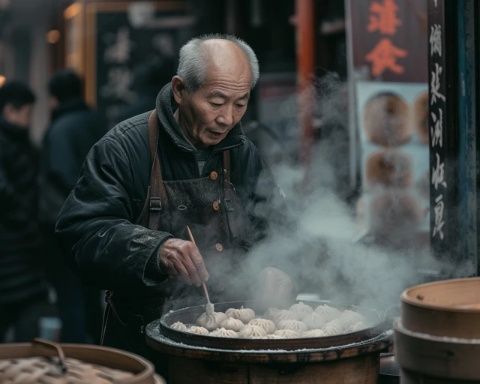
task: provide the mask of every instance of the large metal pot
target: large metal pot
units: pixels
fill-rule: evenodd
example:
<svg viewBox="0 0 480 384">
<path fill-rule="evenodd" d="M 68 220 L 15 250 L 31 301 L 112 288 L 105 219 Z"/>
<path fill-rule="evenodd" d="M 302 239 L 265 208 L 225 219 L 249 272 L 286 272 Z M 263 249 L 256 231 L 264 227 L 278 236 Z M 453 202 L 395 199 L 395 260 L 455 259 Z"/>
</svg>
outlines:
<svg viewBox="0 0 480 384">
<path fill-rule="evenodd" d="M 233 339 L 194 335 L 173 330 L 169 326 L 177 320 L 186 323 L 193 323 L 199 314 L 204 310 L 204 306 L 196 306 L 167 313 L 162 318 L 151 323 L 146 328 L 147 344 L 168 358 L 169 383 L 271 383 L 312 383 L 373 384 L 377 382 L 380 352 L 388 349 L 391 344 L 391 333 L 378 324 L 372 328 L 351 334 L 328 337 L 293 339 Z M 244 302 L 214 304 L 219 311 L 232 307 L 240 307 Z"/>
</svg>

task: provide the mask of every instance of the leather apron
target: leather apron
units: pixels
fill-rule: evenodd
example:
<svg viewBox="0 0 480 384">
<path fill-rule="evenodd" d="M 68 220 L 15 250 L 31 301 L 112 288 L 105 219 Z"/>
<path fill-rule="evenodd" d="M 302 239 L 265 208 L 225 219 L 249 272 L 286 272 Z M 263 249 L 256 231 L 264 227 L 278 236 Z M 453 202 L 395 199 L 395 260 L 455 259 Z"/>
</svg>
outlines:
<svg viewBox="0 0 480 384">
<path fill-rule="evenodd" d="M 230 179 L 230 154 L 228 150 L 223 153 L 223 166 L 210 172 L 208 176 L 194 179 L 167 181 L 163 180 L 158 152 L 159 132 L 157 115 L 155 109 L 148 117 L 149 146 L 151 155 L 153 160 L 150 181 L 144 207 L 137 223 L 151 229 L 169 232 L 173 237 L 187 239 L 186 226 L 190 228 L 210 274 L 209 289 L 212 302 L 239 298 L 226 294 L 225 283 L 230 281 L 230 274 L 242 260 L 243 250 L 248 234 L 248 217 Z M 135 305 L 126 302 L 115 293 L 107 292 L 106 298 L 107 306 L 104 317 L 102 339 L 105 344 L 137 353 L 151 359 L 158 366 L 158 356 L 152 356 L 152 352 L 145 344 L 143 330 L 145 325 L 158 318 L 167 310 L 205 303 L 200 288 L 185 285 L 177 279 L 170 278 L 160 285 L 154 298 L 135 298 Z"/>
</svg>

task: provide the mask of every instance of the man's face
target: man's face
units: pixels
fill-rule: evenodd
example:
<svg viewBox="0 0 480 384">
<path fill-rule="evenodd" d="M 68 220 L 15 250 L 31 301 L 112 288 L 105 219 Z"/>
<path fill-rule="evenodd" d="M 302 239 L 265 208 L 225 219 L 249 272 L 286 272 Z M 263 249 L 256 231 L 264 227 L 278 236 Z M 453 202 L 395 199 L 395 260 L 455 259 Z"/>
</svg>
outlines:
<svg viewBox="0 0 480 384">
<path fill-rule="evenodd" d="M 29 127 L 31 123 L 32 114 L 33 106 L 29 104 L 24 105 L 16 109 L 12 104 L 6 104 L 3 111 L 3 116 L 8 123 L 14 124 L 25 129 Z"/>
<path fill-rule="evenodd" d="M 250 67 L 245 59 L 244 62 L 238 63 L 226 69 L 214 64 L 208 65 L 206 80 L 200 88 L 193 92 L 189 92 L 184 88 L 176 94 L 176 100 L 178 104 L 178 120 L 182 128 L 194 145 L 198 147 L 206 147 L 215 145 L 222 141 L 230 131 L 241 119 L 246 111 L 248 100 L 250 95 L 251 79 Z M 172 81 L 174 87 L 183 81 L 178 77 Z"/>
</svg>

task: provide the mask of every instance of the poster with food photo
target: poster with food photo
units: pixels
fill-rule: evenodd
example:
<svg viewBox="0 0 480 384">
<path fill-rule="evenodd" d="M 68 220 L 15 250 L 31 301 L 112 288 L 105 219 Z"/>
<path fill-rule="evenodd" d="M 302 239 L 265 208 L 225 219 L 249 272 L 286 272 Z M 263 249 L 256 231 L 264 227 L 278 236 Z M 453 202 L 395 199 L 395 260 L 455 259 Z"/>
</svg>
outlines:
<svg viewBox="0 0 480 384">
<path fill-rule="evenodd" d="M 429 230 L 429 181 L 428 90 L 427 83 L 404 83 L 360 81 L 356 83 L 358 133 L 360 152 L 360 169 L 362 184 L 362 196 L 358 204 L 358 212 L 363 231 L 373 238 L 375 242 L 397 248 L 427 246 Z"/>
</svg>

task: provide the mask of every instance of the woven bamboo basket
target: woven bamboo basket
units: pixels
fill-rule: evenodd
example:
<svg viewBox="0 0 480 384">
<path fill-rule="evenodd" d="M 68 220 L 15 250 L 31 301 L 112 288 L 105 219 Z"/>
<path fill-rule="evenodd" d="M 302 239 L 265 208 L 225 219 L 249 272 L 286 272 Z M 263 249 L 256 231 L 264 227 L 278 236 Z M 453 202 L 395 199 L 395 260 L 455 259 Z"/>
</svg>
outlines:
<svg viewBox="0 0 480 384">
<path fill-rule="evenodd" d="M 136 355 L 116 349 L 93 345 L 73 344 L 59 344 L 44 340 L 36 339 L 31 343 L 0 344 L 0 383 L 5 384 L 78 384 L 82 383 L 97 384 L 164 384 L 163 380 L 155 374 L 153 365 L 146 360 Z"/>
</svg>

